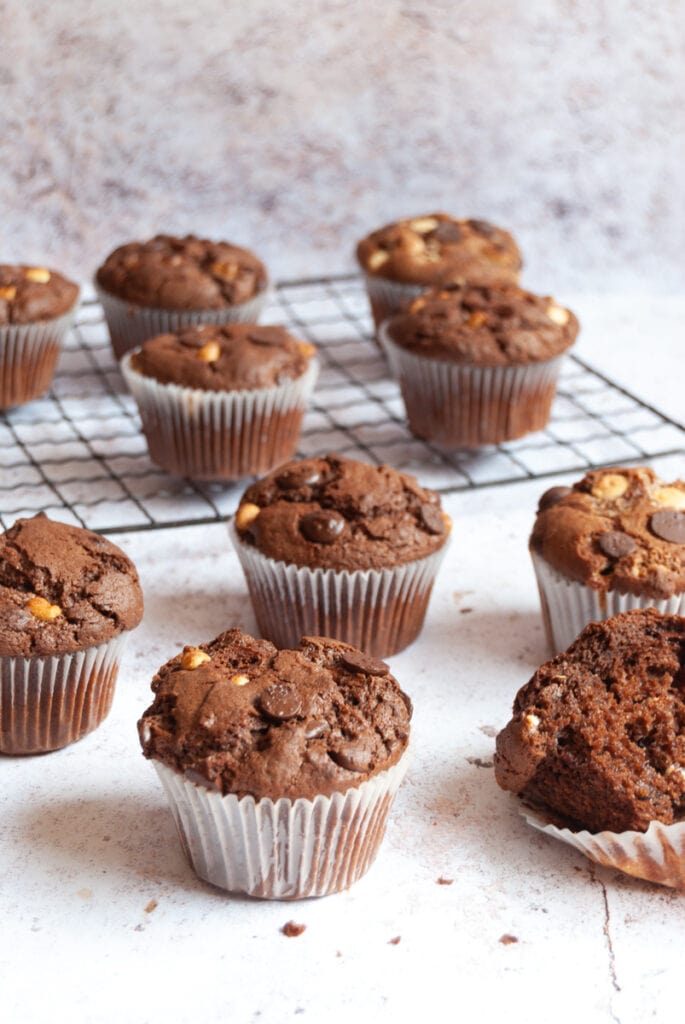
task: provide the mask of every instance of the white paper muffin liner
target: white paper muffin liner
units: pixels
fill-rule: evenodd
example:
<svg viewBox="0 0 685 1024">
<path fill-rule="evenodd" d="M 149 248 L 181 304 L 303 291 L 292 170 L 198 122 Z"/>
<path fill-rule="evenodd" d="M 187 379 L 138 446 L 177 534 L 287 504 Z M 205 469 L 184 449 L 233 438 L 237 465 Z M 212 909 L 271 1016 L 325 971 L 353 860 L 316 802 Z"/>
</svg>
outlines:
<svg viewBox="0 0 685 1024">
<path fill-rule="evenodd" d="M 221 793 L 191 782 L 185 776 L 157 760 L 153 761 L 170 804 L 181 842 L 193 869 L 199 877 L 222 889 L 265 899 L 294 899 L 327 895 L 347 888 L 367 872 L 374 860 L 384 834 L 388 814 L 408 765 L 407 751 L 394 766 L 341 793 L 309 799 L 258 799 Z"/>
<path fill-rule="evenodd" d="M 404 305 L 431 287 L 428 283 L 418 285 L 392 281 L 375 275 L 365 274 L 365 284 L 374 321 L 377 331 L 384 319 L 393 316 L 401 310 Z"/>
<path fill-rule="evenodd" d="M 78 308 L 78 300 L 67 313 L 53 319 L 24 324 L 8 324 L 0 327 L 0 409 L 6 409 L 35 399 L 47 390 L 52 380 L 65 335 L 72 325 Z"/>
<path fill-rule="evenodd" d="M 399 382 L 410 428 L 416 436 L 454 448 L 501 443 L 544 428 L 549 419 L 563 354 L 546 361 L 517 366 L 464 366 L 410 352 L 393 342 L 385 322 L 379 329 L 378 339 L 387 357 L 392 372 Z"/>
<path fill-rule="evenodd" d="M 448 536 L 440 549 L 428 556 L 396 567 L 355 571 L 300 567 L 270 558 L 241 540 L 234 523 L 229 522 L 229 533 L 242 565 L 261 635 L 283 649 L 296 647 L 303 636 L 324 636 L 340 640 L 376 657 L 388 657 L 409 645 L 418 635 L 422 627 L 434 581 L 450 540 Z"/>
<path fill-rule="evenodd" d="M 555 655 L 566 649 L 590 622 L 600 621 L 626 611 L 652 607 L 665 614 L 685 614 L 685 593 L 661 600 L 612 590 L 598 591 L 580 582 L 569 579 L 552 567 L 539 553 L 530 550 L 538 585 L 544 626 L 549 649 Z"/>
<path fill-rule="evenodd" d="M 607 831 L 593 833 L 583 830 L 576 832 L 551 824 L 543 813 L 524 806 L 520 806 L 520 812 L 532 827 L 574 847 L 598 864 L 619 870 L 632 876 L 674 888 L 685 888 L 685 821 L 666 826 L 658 821 L 652 821 L 646 832 L 628 831 L 617 833 Z"/>
<path fill-rule="evenodd" d="M 59 655 L 27 658 L 10 656 L 0 657 L 0 754 L 35 754 L 61 748 L 79 739 L 96 728 L 110 711 L 119 665 L 127 639 L 127 631 L 102 644 L 76 652 Z"/>
<path fill-rule="evenodd" d="M 300 377 L 274 387 L 252 390 L 211 392 L 173 384 L 163 384 L 134 370 L 131 366 L 131 352 L 121 361 L 121 371 L 138 406 L 151 457 L 159 466 L 171 473 L 203 480 L 231 480 L 264 473 L 290 459 L 297 449 L 304 412 L 318 375 L 318 362 L 314 358 Z"/>
<path fill-rule="evenodd" d="M 257 323 L 268 296 L 268 286 L 245 302 L 210 310 L 167 310 L 137 305 L 106 292 L 95 282 L 95 290 L 102 306 L 116 359 L 121 359 L 126 353 L 148 339 L 157 335 L 176 332 L 184 328 L 205 324 L 223 324 L 239 322 Z"/>
</svg>

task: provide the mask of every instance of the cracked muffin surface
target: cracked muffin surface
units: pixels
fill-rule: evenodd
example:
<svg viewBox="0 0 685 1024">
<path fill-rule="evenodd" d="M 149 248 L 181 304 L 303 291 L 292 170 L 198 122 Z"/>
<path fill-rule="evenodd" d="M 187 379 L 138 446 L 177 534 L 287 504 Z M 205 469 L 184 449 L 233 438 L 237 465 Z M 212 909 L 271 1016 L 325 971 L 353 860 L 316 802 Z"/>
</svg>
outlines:
<svg viewBox="0 0 685 1024">
<path fill-rule="evenodd" d="M 278 650 L 270 641 L 255 639 L 235 628 L 198 647 L 188 647 L 159 670 L 151 685 L 156 697 L 138 724 L 144 755 L 185 774 L 192 782 L 241 797 L 305 799 L 347 790 L 395 764 L 407 748 L 412 705 L 384 663 L 343 643 L 322 637 L 303 638 L 296 650 Z"/>
<path fill-rule="evenodd" d="M 439 494 L 421 486 L 415 478 L 385 465 L 375 466 L 333 454 L 287 463 L 250 486 L 243 495 L 234 520 L 240 541 L 256 548 L 267 557 L 295 565 L 353 571 L 398 566 L 430 555 L 445 545 L 451 526 L 449 517 L 441 511 Z"/>
<path fill-rule="evenodd" d="M 182 237 L 160 234 L 145 242 L 130 242 L 119 247 L 110 254 L 96 273 L 96 283 L 112 295 L 140 306 L 173 310 L 212 310 L 246 302 L 267 287 L 267 275 L 264 265 L 252 252 L 227 242 L 202 239 L 192 235 Z"/>
<path fill-rule="evenodd" d="M 51 520 L 42 513 L 32 518 L 20 519 L 0 537 L 0 656 L 28 657 L 69 653 L 106 642 L 126 630 L 133 629 L 142 619 L 143 598 L 135 566 L 119 547 L 95 532 Z"/>
<path fill-rule="evenodd" d="M 485 287 L 466 285 L 461 287 L 437 289 L 422 294 L 409 303 L 405 311 L 393 317 L 387 324 L 387 333 L 392 341 L 404 349 L 416 354 L 456 364 L 488 366 L 526 365 L 547 360 L 567 350 L 575 341 L 579 328 L 578 320 L 571 311 L 557 304 L 554 299 L 529 292 L 515 285 Z"/>
</svg>

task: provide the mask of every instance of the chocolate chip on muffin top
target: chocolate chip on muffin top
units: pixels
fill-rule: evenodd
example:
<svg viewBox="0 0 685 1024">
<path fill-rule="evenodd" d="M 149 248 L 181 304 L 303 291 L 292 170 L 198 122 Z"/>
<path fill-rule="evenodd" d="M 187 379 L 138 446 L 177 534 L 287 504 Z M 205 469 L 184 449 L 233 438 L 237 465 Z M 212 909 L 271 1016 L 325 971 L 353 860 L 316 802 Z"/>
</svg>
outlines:
<svg viewBox="0 0 685 1024">
<path fill-rule="evenodd" d="M 144 756 L 161 761 L 199 784 L 242 797 L 308 799 L 352 788 L 396 763 L 408 745 L 412 704 L 384 664 L 347 645 L 327 638 L 303 638 L 297 650 L 279 650 L 268 641 L 255 639 L 234 628 L 210 642 L 184 651 L 164 665 L 153 680 L 154 701 L 138 724 Z"/>
<path fill-rule="evenodd" d="M 450 520 L 441 510 L 439 497 L 435 492 L 422 488 L 415 479 L 388 466 L 374 466 L 332 454 L 323 457 L 290 462 L 250 486 L 243 496 L 235 521 L 240 540 L 255 547 L 267 557 L 301 566 L 328 568 L 353 571 L 397 566 L 428 556 L 443 546 L 449 533 Z"/>
<path fill-rule="evenodd" d="M 494 773 L 500 786 L 561 815 L 571 827 L 602 831 L 645 830 L 653 819 L 669 824 L 685 813 L 685 618 L 648 609 L 631 611 L 588 626 L 566 652 L 542 666 L 516 696 L 511 722 L 498 734 Z"/>
<path fill-rule="evenodd" d="M 203 325 L 149 339 L 131 357 L 131 367 L 144 376 L 153 378 L 163 384 L 174 384 L 211 391 L 246 390 L 273 387 L 299 377 L 305 372 L 315 351 L 315 346 L 292 337 L 282 326 L 260 326 L 253 324 L 236 323 L 223 325 Z"/>
<path fill-rule="evenodd" d="M 79 291 L 78 286 L 60 274 L 44 267 L 21 265 L 0 265 L 0 325 L 15 324 L 27 324 L 59 317 L 71 310 L 78 298 Z"/>
<path fill-rule="evenodd" d="M 521 265 L 521 256 L 513 237 L 507 232 L 485 221 L 472 219 L 456 219 L 444 213 L 436 213 L 393 222 L 373 232 L 358 243 L 357 258 L 367 273 L 398 282 L 434 285 L 461 283 L 467 280 L 485 284 L 501 282 L 516 282 Z"/>
<path fill-rule="evenodd" d="M 666 484 L 648 467 L 593 470 L 571 488 L 555 488 L 542 496 L 537 517 L 530 540 L 531 549 L 562 574 L 598 590 L 616 590 L 657 599 L 668 598 L 685 590 L 685 481 Z"/>
<path fill-rule="evenodd" d="M 0 537 L 0 656 L 26 657 L 67 653 L 103 643 L 138 624 L 142 616 L 143 598 L 135 567 L 121 549 L 97 533 L 51 520 L 42 514 L 32 518 L 20 519 Z"/>
<path fill-rule="evenodd" d="M 485 287 L 466 285 L 462 287 L 429 291 L 410 302 L 405 311 L 392 318 L 386 325 L 388 336 L 398 345 L 419 355 L 467 365 L 524 365 L 550 359 L 568 349 L 576 339 L 579 327 L 576 316 L 549 297 L 538 296 L 515 285 Z"/>
<path fill-rule="evenodd" d="M 267 286 L 266 270 L 260 260 L 251 252 L 227 242 L 215 242 L 190 235 L 183 237 L 158 235 L 149 241 L 127 243 L 114 250 L 96 273 L 97 284 L 106 291 L 122 299 L 141 306 L 178 310 L 211 310 L 246 302 Z"/>
</svg>

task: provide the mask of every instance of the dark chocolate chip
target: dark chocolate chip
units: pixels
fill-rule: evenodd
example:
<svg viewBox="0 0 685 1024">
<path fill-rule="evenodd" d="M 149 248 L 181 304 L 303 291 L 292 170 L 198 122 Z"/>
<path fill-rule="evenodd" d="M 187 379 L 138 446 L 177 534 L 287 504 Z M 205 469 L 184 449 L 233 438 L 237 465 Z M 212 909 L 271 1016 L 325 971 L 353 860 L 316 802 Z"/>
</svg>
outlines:
<svg viewBox="0 0 685 1024">
<path fill-rule="evenodd" d="M 319 544 L 333 544 L 343 531 L 345 526 L 345 517 L 334 511 L 322 510 L 309 513 L 302 517 L 299 525 L 300 531 L 307 540 Z"/>
<path fill-rule="evenodd" d="M 429 235 L 428 237 L 435 240 L 446 243 L 462 241 L 463 236 L 463 230 L 458 224 L 448 221 L 442 221 Z"/>
<path fill-rule="evenodd" d="M 281 487 L 287 490 L 293 490 L 308 486 L 313 486 L 318 483 L 321 477 L 319 470 L 311 466 L 302 465 L 287 470 L 280 474 L 276 479 L 277 484 Z"/>
<path fill-rule="evenodd" d="M 666 509 L 655 512 L 651 517 L 650 524 L 652 532 L 658 537 L 671 543 L 680 544 L 685 543 L 685 512 L 679 510 Z"/>
<path fill-rule="evenodd" d="M 368 770 L 369 765 L 371 758 L 371 751 L 367 740 L 361 738 L 357 741 L 353 740 L 349 742 L 342 748 L 329 751 L 329 755 L 332 760 L 342 768 L 355 772 L 364 772 Z"/>
<path fill-rule="evenodd" d="M 631 554 L 637 547 L 635 540 L 627 534 L 621 531 L 602 532 L 597 541 L 602 552 L 608 556 L 614 558 L 619 558 Z"/>
<path fill-rule="evenodd" d="M 564 497 L 571 493 L 571 488 L 566 486 L 558 486 L 548 489 L 540 498 L 538 504 L 538 512 L 542 512 L 554 506 Z"/>
<path fill-rule="evenodd" d="M 443 516 L 439 507 L 428 503 L 423 503 L 420 508 L 420 517 L 423 524 L 430 534 L 439 535 L 445 533 L 445 522 Z"/>
<path fill-rule="evenodd" d="M 279 682 L 271 685 L 260 694 L 258 700 L 261 710 L 268 716 L 276 721 L 282 721 L 297 716 L 301 710 L 301 701 L 299 695 L 291 686 Z"/>
<path fill-rule="evenodd" d="M 359 672 L 374 676 L 387 676 L 389 673 L 389 667 L 383 660 L 377 659 L 356 650 L 352 649 L 341 653 L 341 661 L 344 666 L 354 672 Z"/>
<path fill-rule="evenodd" d="M 484 220 L 474 219 L 469 219 L 468 222 L 469 226 L 475 231 L 489 238 L 493 238 L 499 236 L 499 228 Z"/>
</svg>

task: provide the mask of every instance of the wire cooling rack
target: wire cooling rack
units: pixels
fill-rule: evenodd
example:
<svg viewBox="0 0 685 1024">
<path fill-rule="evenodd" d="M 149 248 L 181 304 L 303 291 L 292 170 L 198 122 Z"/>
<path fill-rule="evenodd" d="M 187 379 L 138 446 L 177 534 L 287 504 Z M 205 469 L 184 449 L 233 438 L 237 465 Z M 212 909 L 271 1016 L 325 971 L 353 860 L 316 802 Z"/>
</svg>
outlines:
<svg viewBox="0 0 685 1024">
<path fill-rule="evenodd" d="M 407 428 L 399 390 L 374 339 L 363 283 L 356 275 L 284 282 L 274 289 L 262 322 L 282 323 L 294 333 L 318 344 L 322 368 L 316 392 L 305 421 L 298 454 L 308 456 L 334 451 L 377 464 L 385 462 L 416 475 L 422 483 L 444 493 L 499 484 L 683 452 L 685 430 L 572 355 L 565 360 L 550 423 L 544 431 L 477 452 L 448 452 L 415 438 Z M 110 533 L 213 522 L 232 513 L 246 484 L 203 484 L 169 476 L 151 463 L 133 399 L 128 395 L 111 351 L 101 308 L 93 298 L 86 298 L 64 350 L 52 388 L 45 397 L 0 416 L 0 523 L 5 529 L 18 517 L 44 510 L 54 518 Z"/>
</svg>

